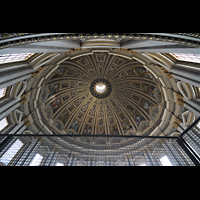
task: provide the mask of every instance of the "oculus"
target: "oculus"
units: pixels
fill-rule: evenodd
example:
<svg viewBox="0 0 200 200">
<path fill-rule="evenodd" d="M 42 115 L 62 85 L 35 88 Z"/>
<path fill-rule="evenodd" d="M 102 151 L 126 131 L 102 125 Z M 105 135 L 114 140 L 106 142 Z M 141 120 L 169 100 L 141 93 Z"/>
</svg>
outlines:
<svg viewBox="0 0 200 200">
<path fill-rule="evenodd" d="M 93 81 L 90 87 L 91 94 L 95 97 L 98 98 L 103 99 L 101 98 L 105 98 L 109 96 L 112 90 L 112 89 L 111 85 L 109 81 L 105 79 L 95 79 L 97 80 Z"/>
<path fill-rule="evenodd" d="M 100 93 L 100 94 L 105 92 L 106 88 L 106 84 L 102 83 L 98 83 L 100 84 L 97 84 L 95 88 L 96 92 Z"/>
</svg>

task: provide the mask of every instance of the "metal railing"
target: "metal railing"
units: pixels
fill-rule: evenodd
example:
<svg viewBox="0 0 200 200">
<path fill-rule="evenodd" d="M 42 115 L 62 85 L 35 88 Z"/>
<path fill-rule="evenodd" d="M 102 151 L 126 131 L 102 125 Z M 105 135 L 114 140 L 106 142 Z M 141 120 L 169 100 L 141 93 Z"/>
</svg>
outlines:
<svg viewBox="0 0 200 200">
<path fill-rule="evenodd" d="M 183 143 L 183 147 L 186 151 L 187 153 L 191 154 L 190 156 L 197 166 L 200 162 L 200 117 L 198 117 L 190 126 L 185 129 L 179 137 L 179 140 Z"/>
<path fill-rule="evenodd" d="M 8 136 L 0 136 L 0 140 L 2 141 L 0 151 L 0 164 L 4 166 L 55 166 L 59 165 L 70 166 L 113 166 L 140 166 L 144 165 L 149 166 L 161 166 L 165 165 L 180 166 L 192 166 L 196 165 L 192 159 L 187 154 L 179 143 L 177 138 L 173 137 L 168 138 L 162 137 L 113 137 L 91 136 L 69 136 L 61 135 L 63 136 L 51 135 L 52 136 L 44 135 L 14 135 Z"/>
<path fill-rule="evenodd" d="M 0 165 L 3 166 L 166 166 L 200 166 L 200 117 L 178 137 L 139 136 L 133 136 L 89 135 L 9 135 L 0 135 Z"/>
</svg>

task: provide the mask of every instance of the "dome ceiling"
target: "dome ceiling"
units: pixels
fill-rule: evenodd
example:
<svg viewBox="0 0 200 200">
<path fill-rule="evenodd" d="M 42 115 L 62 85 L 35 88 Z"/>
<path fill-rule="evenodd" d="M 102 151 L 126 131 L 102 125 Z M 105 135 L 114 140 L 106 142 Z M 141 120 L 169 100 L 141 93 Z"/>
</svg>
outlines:
<svg viewBox="0 0 200 200">
<path fill-rule="evenodd" d="M 161 121 L 165 106 L 163 93 L 159 84 L 152 74 L 139 62 L 135 60 L 130 60 L 124 57 L 109 54 L 108 52 L 93 52 L 93 54 L 83 56 L 62 62 L 49 76 L 45 81 L 40 92 L 39 100 L 39 104 L 42 104 L 41 109 L 41 113 L 46 125 L 53 134 L 69 134 L 92 135 L 149 135 Z"/>
</svg>

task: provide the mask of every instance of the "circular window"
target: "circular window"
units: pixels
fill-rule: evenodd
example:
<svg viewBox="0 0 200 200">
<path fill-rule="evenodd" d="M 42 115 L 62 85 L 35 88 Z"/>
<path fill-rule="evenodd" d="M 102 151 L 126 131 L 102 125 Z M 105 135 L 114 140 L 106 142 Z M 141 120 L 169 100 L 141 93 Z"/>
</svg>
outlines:
<svg viewBox="0 0 200 200">
<path fill-rule="evenodd" d="M 106 85 L 104 83 L 100 83 L 96 85 L 95 90 L 99 93 L 104 93 L 106 89 Z"/>
<path fill-rule="evenodd" d="M 104 79 L 95 79 L 97 80 L 93 81 L 90 87 L 90 90 L 93 96 L 97 98 L 105 98 L 109 96 L 111 92 L 112 89 L 111 86 L 110 82 Z"/>
</svg>

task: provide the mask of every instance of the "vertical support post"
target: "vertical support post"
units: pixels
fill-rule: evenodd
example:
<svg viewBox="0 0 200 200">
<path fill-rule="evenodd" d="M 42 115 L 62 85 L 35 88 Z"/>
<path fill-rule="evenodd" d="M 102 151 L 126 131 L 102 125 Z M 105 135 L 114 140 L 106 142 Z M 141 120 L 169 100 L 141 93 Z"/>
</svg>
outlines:
<svg viewBox="0 0 200 200">
<path fill-rule="evenodd" d="M 165 149 L 167 149 L 173 157 L 178 165 L 181 166 L 180 162 L 178 160 L 169 146 L 165 140 L 163 140 L 164 143 L 163 144 Z M 175 164 L 172 160 L 171 162 Z"/>
<path fill-rule="evenodd" d="M 200 161 L 198 157 L 195 153 L 187 144 L 181 137 L 178 137 L 177 141 L 178 143 L 185 152 L 196 166 L 200 166 Z"/>
</svg>

